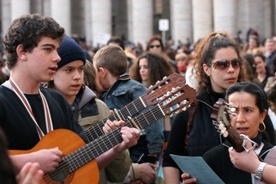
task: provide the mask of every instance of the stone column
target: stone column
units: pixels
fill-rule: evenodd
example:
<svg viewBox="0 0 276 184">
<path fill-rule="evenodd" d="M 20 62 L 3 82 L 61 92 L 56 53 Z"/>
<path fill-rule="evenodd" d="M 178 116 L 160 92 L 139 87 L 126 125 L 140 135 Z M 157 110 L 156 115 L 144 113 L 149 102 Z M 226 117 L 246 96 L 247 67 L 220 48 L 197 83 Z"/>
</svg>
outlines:
<svg viewBox="0 0 276 184">
<path fill-rule="evenodd" d="M 237 28 L 236 30 L 237 13 L 236 0 L 222 0 L 224 1 L 218 0 L 213 0 L 214 8 L 214 31 L 220 31 L 218 32 L 224 31 L 235 36 Z"/>
<path fill-rule="evenodd" d="M 142 44 L 145 49 L 146 43 L 149 38 L 153 33 L 152 31 L 153 29 L 153 5 L 151 0 L 138 0 L 140 1 L 134 0 L 130 0 L 127 2 L 130 2 L 132 6 L 132 15 L 129 17 L 132 17 L 132 30 L 129 30 L 129 32 L 132 32 L 133 36 L 132 40 L 133 40 L 136 45 L 138 42 Z"/>
<path fill-rule="evenodd" d="M 33 13 L 38 13 L 42 15 L 44 15 L 43 10 L 43 0 L 30 0 L 30 12 Z"/>
<path fill-rule="evenodd" d="M 120 37 L 123 36 L 127 39 L 128 39 L 127 29 L 128 17 L 127 12 L 128 14 L 127 0 L 120 0 L 118 1 L 113 1 L 114 3 L 114 11 L 115 25 L 115 29 L 114 31 L 115 35 Z"/>
<path fill-rule="evenodd" d="M 92 0 L 92 7 L 91 11 L 92 13 L 92 24 L 93 42 L 93 46 L 101 46 L 106 44 L 112 33 L 112 31 L 111 24 L 112 26 L 111 17 L 111 0 L 100 0 L 102 1 L 96 0 Z"/>
<path fill-rule="evenodd" d="M 272 26 L 273 29 L 273 33 L 272 31 L 273 36 L 276 36 L 276 0 L 273 0 L 272 2 L 273 6 L 271 7 L 272 9 L 272 24 L 273 28 Z"/>
<path fill-rule="evenodd" d="M 193 31 L 194 33 L 193 38 L 193 42 L 195 42 L 199 39 L 204 37 L 208 34 L 213 31 L 213 13 L 212 9 L 213 5 L 212 4 L 212 0 L 192 0 L 193 20 Z"/>
<path fill-rule="evenodd" d="M 135 40 L 133 38 L 133 31 L 132 33 L 133 27 L 133 17 L 132 10 L 133 6 L 132 5 L 133 1 L 129 0 L 127 2 L 127 25 L 128 39 L 131 41 Z"/>
<path fill-rule="evenodd" d="M 272 16 L 275 16 L 272 14 L 273 3 L 270 1 L 263 1 L 263 11 L 264 15 L 263 24 L 264 22 L 263 29 L 264 27 L 263 31 L 263 35 L 261 35 L 265 38 L 274 36 L 273 35 L 273 20 Z"/>
<path fill-rule="evenodd" d="M 5 35 L 6 31 L 10 25 L 12 20 L 11 19 L 11 4 L 10 0 L 3 0 L 1 1 L 2 17 L 2 28 L 1 32 L 2 34 L 1 36 L 3 37 Z"/>
<path fill-rule="evenodd" d="M 71 1 L 69 0 L 51 0 L 51 16 L 64 28 L 67 35 L 71 35 Z"/>
<path fill-rule="evenodd" d="M 264 12 L 263 5 L 263 1 L 253 0 L 244 0 L 242 1 L 238 1 L 239 6 L 240 10 L 240 14 L 238 16 L 239 18 L 238 23 L 238 27 L 242 29 L 242 32 L 245 39 L 246 35 L 246 34 L 250 27 L 256 30 L 257 30 L 261 38 L 264 31 L 264 17 L 263 10 Z"/>
<path fill-rule="evenodd" d="M 93 0 L 85 0 L 85 11 L 84 9 L 85 13 L 85 32 L 87 45 L 88 43 L 91 47 L 92 46 L 92 42 L 93 38 L 92 37 L 93 34 L 92 29 L 92 10 L 91 12 L 92 7 L 91 2 Z"/>
<path fill-rule="evenodd" d="M 176 44 L 179 41 L 183 42 L 181 43 L 186 43 L 188 38 L 189 39 L 192 40 L 192 0 L 170 0 L 171 6 L 171 29 L 172 37 Z"/>
<path fill-rule="evenodd" d="M 85 36 L 85 0 L 75 0 L 71 1 L 71 24 L 72 22 L 71 30 L 72 34 L 77 34 L 82 37 Z"/>
<path fill-rule="evenodd" d="M 30 0 L 19 0 L 21 1 L 15 0 L 11 0 L 11 19 L 13 20 L 17 18 L 22 15 L 27 14 L 31 13 L 30 12 Z"/>
<path fill-rule="evenodd" d="M 51 16 L 52 15 L 51 12 L 51 0 L 43 0 L 43 14 L 47 16 Z"/>
</svg>

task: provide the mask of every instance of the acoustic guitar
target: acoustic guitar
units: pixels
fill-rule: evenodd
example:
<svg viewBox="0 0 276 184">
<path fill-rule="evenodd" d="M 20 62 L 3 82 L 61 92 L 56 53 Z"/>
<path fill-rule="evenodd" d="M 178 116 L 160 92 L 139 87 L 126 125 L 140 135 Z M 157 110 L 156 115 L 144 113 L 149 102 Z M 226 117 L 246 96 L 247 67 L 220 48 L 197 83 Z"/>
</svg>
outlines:
<svg viewBox="0 0 276 184">
<path fill-rule="evenodd" d="M 87 144 L 76 134 L 69 130 L 59 129 L 53 131 L 45 135 L 34 148 L 27 150 L 10 150 L 10 155 L 30 153 L 42 149 L 52 148 L 58 146 L 64 155 L 59 165 L 54 172 L 48 173 L 45 174 L 41 183 L 44 184 L 93 184 L 97 184 L 99 180 L 99 173 L 95 158 L 102 154 L 116 145 L 122 142 L 122 139 L 120 131 L 121 127 L 117 127 L 111 131 L 99 137 L 93 141 Z M 142 129 L 166 115 L 174 115 L 189 108 L 191 104 L 195 102 L 195 90 L 187 85 L 184 85 L 173 89 L 161 98 L 158 104 L 154 106 L 150 109 L 137 116 L 125 120 L 125 126 L 131 127 L 135 127 Z"/>
<path fill-rule="evenodd" d="M 167 77 L 164 77 L 162 81 L 157 81 L 155 85 L 149 87 L 149 89 L 140 97 L 136 99 L 124 107 L 119 110 L 115 109 L 114 110 L 115 113 L 105 118 L 98 123 L 94 126 L 90 127 L 85 131 L 87 139 L 89 140 L 89 142 L 95 139 L 104 134 L 102 128 L 107 119 L 112 120 L 110 121 L 117 120 L 124 120 L 135 115 L 146 107 L 158 104 L 160 100 L 158 100 L 169 91 L 170 91 L 174 88 L 181 86 L 186 82 L 184 77 L 182 75 L 175 73 L 174 73 Z"/>
</svg>

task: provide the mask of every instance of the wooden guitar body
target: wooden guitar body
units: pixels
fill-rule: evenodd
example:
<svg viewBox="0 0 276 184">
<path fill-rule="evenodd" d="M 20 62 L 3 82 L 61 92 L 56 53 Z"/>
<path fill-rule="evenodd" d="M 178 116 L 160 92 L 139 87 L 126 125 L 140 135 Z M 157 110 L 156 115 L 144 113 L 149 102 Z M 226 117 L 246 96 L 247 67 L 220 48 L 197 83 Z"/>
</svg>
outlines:
<svg viewBox="0 0 276 184">
<path fill-rule="evenodd" d="M 36 146 L 29 150 L 9 150 L 9 153 L 12 155 L 29 153 L 43 149 L 48 149 L 52 148 L 57 147 L 61 150 L 64 155 L 67 155 L 81 147 L 86 145 L 84 141 L 75 133 L 69 130 L 63 129 L 57 129 L 45 135 L 36 145 Z M 61 171 L 58 175 L 51 176 L 51 174 L 45 174 L 41 184 L 62 184 L 60 183 L 67 184 L 98 184 L 99 178 L 99 170 L 97 165 L 96 160 L 93 160 L 78 169 L 77 172 L 73 172 L 64 177 Z"/>
</svg>

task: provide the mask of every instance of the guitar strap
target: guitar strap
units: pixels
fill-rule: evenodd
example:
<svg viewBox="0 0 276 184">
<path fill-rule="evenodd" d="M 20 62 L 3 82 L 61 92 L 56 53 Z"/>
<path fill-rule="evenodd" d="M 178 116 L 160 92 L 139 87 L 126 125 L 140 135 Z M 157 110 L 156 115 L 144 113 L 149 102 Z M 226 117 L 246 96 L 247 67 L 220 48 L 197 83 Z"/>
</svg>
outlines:
<svg viewBox="0 0 276 184">
<path fill-rule="evenodd" d="M 264 161 L 265 162 L 268 164 L 275 166 L 276 166 L 276 146 L 274 146 L 268 153 L 265 158 Z M 255 180 L 255 184 L 264 184 L 264 183 L 263 181 L 259 181 Z"/>
<path fill-rule="evenodd" d="M 32 119 L 34 122 L 36 126 L 38 134 L 40 139 L 45 135 L 39 126 L 33 113 L 31 106 L 28 101 L 24 94 L 13 80 L 11 77 L 10 79 L 3 84 L 3 85 L 13 91 L 18 97 L 21 101 L 24 106 Z M 42 92 L 39 89 L 39 93 L 41 97 L 43 105 L 44 111 L 45 120 L 47 133 L 53 130 L 53 126 L 50 112 L 48 104 L 46 99 Z"/>
</svg>

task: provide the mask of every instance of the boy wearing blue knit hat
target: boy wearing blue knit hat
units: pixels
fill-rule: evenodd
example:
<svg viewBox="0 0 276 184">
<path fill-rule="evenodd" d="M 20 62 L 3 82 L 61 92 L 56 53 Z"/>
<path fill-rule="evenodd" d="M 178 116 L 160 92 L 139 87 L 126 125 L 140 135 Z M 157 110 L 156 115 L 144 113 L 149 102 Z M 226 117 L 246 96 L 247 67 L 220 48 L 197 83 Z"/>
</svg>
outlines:
<svg viewBox="0 0 276 184">
<path fill-rule="evenodd" d="M 53 75 L 53 80 L 48 83 L 48 87 L 52 88 L 56 90 L 62 94 L 70 105 L 74 115 L 74 120 L 77 122 L 86 130 L 90 127 L 95 125 L 100 121 L 109 115 L 109 108 L 102 101 L 98 99 L 93 91 L 83 84 L 84 78 L 83 67 L 84 69 L 86 61 L 85 54 L 82 49 L 72 37 L 65 36 L 61 43 L 58 53 L 61 58 L 61 60 L 58 64 L 57 72 Z M 131 162 L 128 151 L 124 151 L 108 165 L 103 169 L 101 171 L 100 184 L 106 184 L 108 180 L 110 182 L 122 182 L 126 176 Z"/>
</svg>

